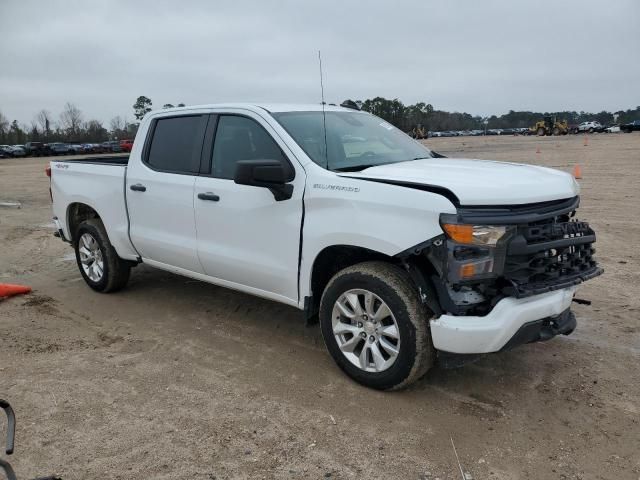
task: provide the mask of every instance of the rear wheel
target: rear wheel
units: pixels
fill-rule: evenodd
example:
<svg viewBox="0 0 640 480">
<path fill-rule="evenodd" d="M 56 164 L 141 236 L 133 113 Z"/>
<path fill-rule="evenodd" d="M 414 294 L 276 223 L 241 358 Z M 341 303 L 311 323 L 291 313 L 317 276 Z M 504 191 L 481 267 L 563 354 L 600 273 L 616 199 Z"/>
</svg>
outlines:
<svg viewBox="0 0 640 480">
<path fill-rule="evenodd" d="M 593 128 L 589 128 L 588 132 L 591 133 L 595 132 L 594 131 L 594 129 Z"/>
<path fill-rule="evenodd" d="M 342 270 L 331 279 L 322 296 L 320 308 L 321 330 L 328 350 L 340 368 L 355 381 L 372 388 L 384 390 L 403 388 L 420 378 L 434 364 L 435 352 L 432 345 L 428 322 L 432 314 L 420 301 L 418 293 L 407 274 L 396 266 L 382 262 L 365 262 Z"/>
<path fill-rule="evenodd" d="M 80 271 L 86 283 L 93 289 L 99 292 L 106 293 L 121 289 L 127 284 L 130 274 L 131 265 L 118 257 L 117 253 L 109 241 L 105 228 L 100 219 L 94 218 L 81 222 L 77 229 L 74 244 L 77 263 Z"/>
<path fill-rule="evenodd" d="M 556 126 L 553 130 L 553 135 L 556 136 L 560 135 L 560 129 L 557 127 Z"/>
<path fill-rule="evenodd" d="M 537 136 L 544 136 L 545 134 L 546 133 L 544 128 L 540 127 L 541 128 L 538 128 L 537 132 Z"/>
</svg>

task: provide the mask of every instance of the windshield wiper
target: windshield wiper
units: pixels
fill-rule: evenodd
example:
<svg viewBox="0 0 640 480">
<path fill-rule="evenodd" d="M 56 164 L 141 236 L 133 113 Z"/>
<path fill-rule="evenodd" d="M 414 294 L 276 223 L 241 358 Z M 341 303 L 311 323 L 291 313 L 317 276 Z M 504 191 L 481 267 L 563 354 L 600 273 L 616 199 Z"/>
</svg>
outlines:
<svg viewBox="0 0 640 480">
<path fill-rule="evenodd" d="M 411 161 L 426 159 L 437 158 L 447 158 L 446 156 L 438 153 L 434 151 L 431 151 L 431 156 L 422 157 L 416 157 L 411 159 Z"/>
<path fill-rule="evenodd" d="M 332 169 L 335 171 L 342 172 L 352 172 L 359 171 L 372 167 L 381 165 L 385 165 L 383 164 L 364 164 L 362 165 L 348 166 L 336 168 Z"/>
</svg>

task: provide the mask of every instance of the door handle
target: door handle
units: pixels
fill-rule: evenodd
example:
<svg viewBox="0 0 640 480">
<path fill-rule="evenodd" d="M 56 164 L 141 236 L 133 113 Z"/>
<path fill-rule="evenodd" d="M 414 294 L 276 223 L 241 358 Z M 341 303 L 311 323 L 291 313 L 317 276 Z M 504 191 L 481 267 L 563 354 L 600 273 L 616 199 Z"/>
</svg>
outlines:
<svg viewBox="0 0 640 480">
<path fill-rule="evenodd" d="M 220 197 L 217 195 L 211 192 L 207 192 L 205 193 L 198 193 L 197 197 L 202 200 L 215 201 L 219 201 Z"/>
<path fill-rule="evenodd" d="M 145 192 L 146 191 L 146 187 L 144 185 L 137 183 L 139 184 L 131 185 L 130 188 L 133 191 Z"/>
</svg>

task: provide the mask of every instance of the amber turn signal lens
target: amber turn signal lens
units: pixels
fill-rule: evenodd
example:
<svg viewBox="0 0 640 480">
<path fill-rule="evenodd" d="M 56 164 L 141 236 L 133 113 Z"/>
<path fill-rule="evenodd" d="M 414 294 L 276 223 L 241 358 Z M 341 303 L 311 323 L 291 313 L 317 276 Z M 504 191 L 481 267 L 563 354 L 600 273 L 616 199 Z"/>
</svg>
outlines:
<svg viewBox="0 0 640 480">
<path fill-rule="evenodd" d="M 445 231 L 450 238 L 455 241 L 460 243 L 467 244 L 473 243 L 473 238 L 474 229 L 472 225 L 458 224 L 443 224 L 442 226 Z"/>
<path fill-rule="evenodd" d="M 465 278 L 469 278 L 474 276 L 476 272 L 475 264 L 466 264 L 461 266 L 460 271 L 460 277 L 464 279 Z"/>
</svg>

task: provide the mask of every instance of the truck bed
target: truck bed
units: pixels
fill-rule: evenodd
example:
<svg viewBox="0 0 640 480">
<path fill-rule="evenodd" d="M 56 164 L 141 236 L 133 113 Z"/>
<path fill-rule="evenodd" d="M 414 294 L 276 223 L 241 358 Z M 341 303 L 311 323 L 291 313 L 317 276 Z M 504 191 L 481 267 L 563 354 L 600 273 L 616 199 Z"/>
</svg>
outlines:
<svg viewBox="0 0 640 480">
<path fill-rule="evenodd" d="M 70 212 L 79 205 L 83 208 L 95 211 L 102 221 L 107 231 L 111 242 L 121 258 L 130 259 L 138 257 L 129 239 L 128 230 L 128 217 L 125 186 L 129 155 L 65 159 L 56 159 L 51 161 L 51 191 L 54 214 L 60 226 L 65 239 L 71 240 L 72 234 L 68 220 Z"/>
</svg>

